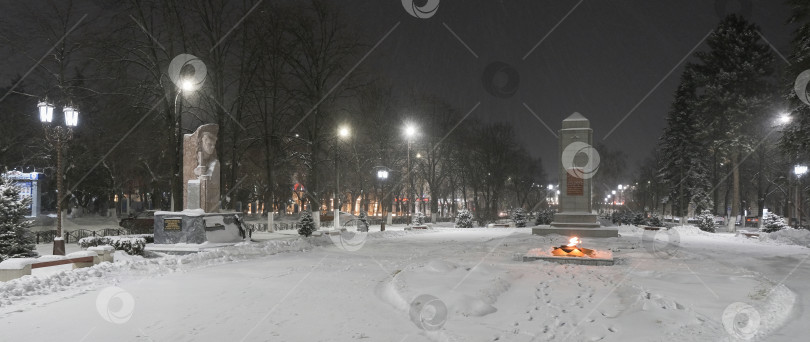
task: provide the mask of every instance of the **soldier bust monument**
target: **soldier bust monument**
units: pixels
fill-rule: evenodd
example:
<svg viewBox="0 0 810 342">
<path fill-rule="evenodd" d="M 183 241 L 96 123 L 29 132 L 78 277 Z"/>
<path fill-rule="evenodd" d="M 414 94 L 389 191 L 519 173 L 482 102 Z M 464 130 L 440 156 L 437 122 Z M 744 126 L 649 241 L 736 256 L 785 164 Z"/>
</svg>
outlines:
<svg viewBox="0 0 810 342">
<path fill-rule="evenodd" d="M 219 212 L 220 191 L 219 164 L 216 152 L 216 146 L 218 126 L 214 124 L 201 125 L 193 134 L 184 135 L 183 173 L 184 185 L 184 209 L 203 209 L 205 213 Z"/>
</svg>

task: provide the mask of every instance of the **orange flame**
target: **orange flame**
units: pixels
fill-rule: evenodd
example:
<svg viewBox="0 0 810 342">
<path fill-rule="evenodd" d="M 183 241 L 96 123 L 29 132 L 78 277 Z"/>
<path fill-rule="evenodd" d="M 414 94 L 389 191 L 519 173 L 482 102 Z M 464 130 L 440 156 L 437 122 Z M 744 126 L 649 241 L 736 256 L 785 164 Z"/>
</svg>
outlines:
<svg viewBox="0 0 810 342">
<path fill-rule="evenodd" d="M 579 237 L 573 237 L 569 240 L 569 244 L 566 246 L 573 247 L 579 245 L 582 241 L 577 238 Z"/>
</svg>

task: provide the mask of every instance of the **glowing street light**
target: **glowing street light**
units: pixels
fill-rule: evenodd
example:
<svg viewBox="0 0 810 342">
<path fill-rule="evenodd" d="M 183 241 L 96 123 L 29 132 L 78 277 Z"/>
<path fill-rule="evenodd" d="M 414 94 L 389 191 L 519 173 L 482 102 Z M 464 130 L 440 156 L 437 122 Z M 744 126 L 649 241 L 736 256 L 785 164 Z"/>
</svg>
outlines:
<svg viewBox="0 0 810 342">
<path fill-rule="evenodd" d="M 417 132 L 416 127 L 412 124 L 406 124 L 404 131 L 405 135 L 408 141 L 407 148 L 407 163 L 408 167 L 409 187 L 409 192 L 407 197 L 411 197 L 408 206 L 409 211 L 412 215 L 415 210 L 415 200 L 414 202 L 415 195 L 411 196 L 414 191 L 413 177 L 412 172 L 412 167 L 410 161 L 410 157 L 411 143 Z"/>
<path fill-rule="evenodd" d="M 73 105 L 63 107 L 64 119 L 64 126 L 56 124 L 52 126 L 54 106 L 45 100 L 39 102 L 37 106 L 40 120 L 45 130 L 45 138 L 57 147 L 57 231 L 54 240 L 52 255 L 65 255 L 65 242 L 62 233 L 62 204 L 65 198 L 65 194 L 63 181 L 64 177 L 63 162 L 63 147 L 68 141 L 72 139 L 72 128 L 78 126 L 79 112 Z"/>
<path fill-rule="evenodd" d="M 781 125 L 784 125 L 790 123 L 792 119 L 791 114 L 787 112 L 784 112 L 780 113 L 777 119 L 777 123 Z"/>
<path fill-rule="evenodd" d="M 381 192 L 381 196 L 378 202 L 380 203 L 382 216 L 381 231 L 385 231 L 385 227 L 388 216 L 385 203 L 385 182 L 389 175 L 389 171 L 386 169 L 378 169 L 377 173 L 377 177 L 381 184 L 380 183 Z"/>
<path fill-rule="evenodd" d="M 338 130 L 338 134 L 340 138 L 347 138 L 350 134 L 350 129 L 346 126 L 341 126 Z"/>
</svg>

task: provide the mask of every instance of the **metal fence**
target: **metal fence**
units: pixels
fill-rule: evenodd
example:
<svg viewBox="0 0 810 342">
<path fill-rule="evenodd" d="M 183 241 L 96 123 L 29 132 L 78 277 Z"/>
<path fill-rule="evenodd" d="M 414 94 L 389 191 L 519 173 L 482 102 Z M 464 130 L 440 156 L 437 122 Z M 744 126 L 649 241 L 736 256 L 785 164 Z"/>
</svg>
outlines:
<svg viewBox="0 0 810 342">
<path fill-rule="evenodd" d="M 137 234 L 151 234 L 152 230 L 146 233 L 139 232 L 135 232 L 122 228 L 105 228 L 107 229 L 95 230 L 82 229 L 71 231 L 63 231 L 66 244 L 72 242 L 77 243 L 81 238 L 95 236 L 113 236 Z M 46 231 L 35 232 L 35 240 L 37 244 L 42 243 L 51 243 L 57 235 L 57 230 L 50 230 Z"/>
</svg>

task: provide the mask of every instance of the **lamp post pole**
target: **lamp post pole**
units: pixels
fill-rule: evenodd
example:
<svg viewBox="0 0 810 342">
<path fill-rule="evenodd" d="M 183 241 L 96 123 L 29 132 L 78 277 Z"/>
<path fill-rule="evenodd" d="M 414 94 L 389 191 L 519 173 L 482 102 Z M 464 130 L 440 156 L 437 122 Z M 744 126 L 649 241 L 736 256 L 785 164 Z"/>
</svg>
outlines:
<svg viewBox="0 0 810 342">
<path fill-rule="evenodd" d="M 339 169 L 338 154 L 340 139 L 348 137 L 350 133 L 348 126 L 343 126 L 338 129 L 336 137 L 335 148 L 335 174 L 336 178 L 334 200 L 333 204 L 334 208 L 334 229 L 339 231 L 340 227 L 340 219 L 339 217 L 341 205 L 341 197 L 339 187 Z"/>
<path fill-rule="evenodd" d="M 387 219 L 387 212 L 385 202 L 385 182 L 388 177 L 388 170 L 382 169 L 377 171 L 377 176 L 380 181 L 381 187 L 381 196 L 379 201 L 382 208 L 381 213 L 382 211 L 381 231 L 385 231 L 385 227 Z"/>
<path fill-rule="evenodd" d="M 62 229 L 62 219 L 63 201 L 67 197 L 64 189 L 63 150 L 64 146 L 72 137 L 72 127 L 77 126 L 79 113 L 72 105 L 66 106 L 63 109 L 65 126 L 57 125 L 54 127 L 49 127 L 53 119 L 53 112 L 54 106 L 49 103 L 45 100 L 38 103 L 37 107 L 39 111 L 41 121 L 44 127 L 46 140 L 55 145 L 57 153 L 57 229 L 52 252 L 53 255 L 65 255 L 65 242 Z"/>
<path fill-rule="evenodd" d="M 182 97 L 183 89 L 180 85 L 177 89 L 177 93 L 175 99 L 174 132 L 175 144 L 175 152 L 174 150 L 175 161 L 172 166 L 172 188 L 171 211 L 181 211 L 183 208 L 183 196 L 182 192 L 183 186 L 182 181 L 183 177 L 182 162 L 182 150 L 183 140 L 181 135 L 182 117 Z"/>
<path fill-rule="evenodd" d="M 802 175 L 808 171 L 808 167 L 804 165 L 796 165 L 794 168 L 794 172 L 796 176 L 797 180 L 796 185 L 796 203 L 794 206 L 796 209 L 798 220 L 797 224 L 797 228 L 802 227 L 802 208 L 801 185 L 801 179 Z"/>
</svg>

